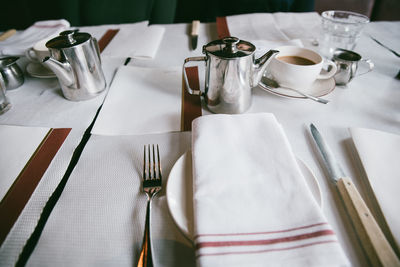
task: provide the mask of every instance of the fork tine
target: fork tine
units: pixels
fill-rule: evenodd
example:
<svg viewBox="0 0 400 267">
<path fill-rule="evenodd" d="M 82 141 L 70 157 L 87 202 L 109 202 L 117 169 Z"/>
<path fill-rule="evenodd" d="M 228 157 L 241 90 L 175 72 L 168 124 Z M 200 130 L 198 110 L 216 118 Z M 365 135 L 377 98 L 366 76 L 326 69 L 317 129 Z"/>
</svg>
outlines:
<svg viewBox="0 0 400 267">
<path fill-rule="evenodd" d="M 146 145 L 144 145 L 144 151 L 143 166 L 143 180 L 146 180 Z"/>
<path fill-rule="evenodd" d="M 149 143 L 147 147 L 148 153 L 148 175 L 147 179 L 152 179 L 151 166 L 151 160 L 150 149 L 150 145 Z"/>
<path fill-rule="evenodd" d="M 153 153 L 153 166 L 152 164 L 153 170 L 153 179 L 156 179 L 157 178 L 156 169 L 155 153 L 155 148 L 153 143 L 152 147 Z"/>
<path fill-rule="evenodd" d="M 160 155 L 159 150 L 159 146 L 157 143 L 157 154 L 158 166 L 158 170 L 159 178 L 161 181 L 162 177 L 161 166 Z"/>
</svg>

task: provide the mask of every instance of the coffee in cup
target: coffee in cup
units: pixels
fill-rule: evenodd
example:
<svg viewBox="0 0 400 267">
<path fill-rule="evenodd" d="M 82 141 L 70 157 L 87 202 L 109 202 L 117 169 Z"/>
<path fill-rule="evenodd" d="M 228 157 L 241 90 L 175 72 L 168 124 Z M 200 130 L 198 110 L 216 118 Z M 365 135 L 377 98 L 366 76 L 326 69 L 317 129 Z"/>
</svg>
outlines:
<svg viewBox="0 0 400 267">
<path fill-rule="evenodd" d="M 269 68 L 269 71 L 273 78 L 280 86 L 297 89 L 307 89 L 318 79 L 328 79 L 334 76 L 337 69 L 336 64 L 329 60 L 324 59 L 320 54 L 312 50 L 300 47 L 292 46 L 283 46 L 276 49 L 280 52 L 272 61 Z M 327 67 L 327 72 L 322 68 L 325 66 Z"/>
</svg>

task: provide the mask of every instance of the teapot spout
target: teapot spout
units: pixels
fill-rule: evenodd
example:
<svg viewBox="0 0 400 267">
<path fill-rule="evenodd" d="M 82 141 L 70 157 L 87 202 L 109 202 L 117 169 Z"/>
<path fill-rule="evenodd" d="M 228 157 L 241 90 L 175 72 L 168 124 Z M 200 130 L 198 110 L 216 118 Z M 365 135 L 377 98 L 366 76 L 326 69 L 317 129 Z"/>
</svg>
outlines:
<svg viewBox="0 0 400 267">
<path fill-rule="evenodd" d="M 263 75 L 268 65 L 271 61 L 274 57 L 275 58 L 279 51 L 275 50 L 271 50 L 269 51 L 259 58 L 255 60 L 254 64 L 253 83 L 252 87 L 255 87 L 260 82 Z"/>
<path fill-rule="evenodd" d="M 67 87 L 71 87 L 74 83 L 74 75 L 71 67 L 69 63 L 63 63 L 56 60 L 50 57 L 45 57 L 47 58 L 44 58 L 42 63 L 54 72 L 61 84 Z"/>
</svg>

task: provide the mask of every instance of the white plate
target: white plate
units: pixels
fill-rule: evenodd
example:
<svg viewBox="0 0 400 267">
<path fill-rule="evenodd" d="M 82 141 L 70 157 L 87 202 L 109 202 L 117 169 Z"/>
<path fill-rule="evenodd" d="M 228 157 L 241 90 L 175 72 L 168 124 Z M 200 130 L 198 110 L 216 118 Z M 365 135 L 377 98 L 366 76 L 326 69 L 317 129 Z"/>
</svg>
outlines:
<svg viewBox="0 0 400 267">
<path fill-rule="evenodd" d="M 49 69 L 48 69 L 39 63 L 36 63 L 32 62 L 27 65 L 26 70 L 30 76 L 38 78 L 53 78 L 57 76 Z"/>
<path fill-rule="evenodd" d="M 333 77 L 331 77 L 333 78 L 316 80 L 310 88 L 301 91 L 305 93 L 316 97 L 320 97 L 328 94 L 332 92 L 335 88 L 335 81 Z M 287 88 L 284 88 L 280 87 L 272 89 L 261 82 L 260 81 L 259 86 L 259 87 L 264 90 L 273 94 L 280 96 L 292 98 L 305 98 L 305 97 L 294 91 Z"/>
<path fill-rule="evenodd" d="M 186 237 L 192 240 L 193 232 L 193 212 L 192 171 L 192 159 L 191 152 L 189 151 L 181 156 L 176 162 L 170 172 L 166 188 L 166 196 L 169 210 L 176 224 L 181 230 Z M 318 181 L 312 172 L 303 161 L 297 159 L 298 164 L 309 188 L 312 194 L 319 205 L 322 209 L 322 196 Z"/>
</svg>

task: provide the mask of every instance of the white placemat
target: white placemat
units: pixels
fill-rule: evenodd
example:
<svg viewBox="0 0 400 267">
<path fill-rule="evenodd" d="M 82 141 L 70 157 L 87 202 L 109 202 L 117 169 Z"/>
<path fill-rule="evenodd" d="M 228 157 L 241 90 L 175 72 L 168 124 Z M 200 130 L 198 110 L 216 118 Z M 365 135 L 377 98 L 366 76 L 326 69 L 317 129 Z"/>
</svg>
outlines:
<svg viewBox="0 0 400 267">
<path fill-rule="evenodd" d="M 190 133 L 175 133 L 169 134 L 146 136 L 92 136 L 88 142 L 60 198 L 50 216 L 42 233 L 39 241 L 26 266 L 136 266 L 143 238 L 146 206 L 146 196 L 141 189 L 143 154 L 143 144 L 154 143 L 159 144 L 162 164 L 164 187 L 167 181 L 169 172 L 176 160 L 186 151 L 190 148 Z M 170 267 L 179 266 L 194 266 L 194 254 L 190 243 L 178 230 L 168 212 L 164 188 L 153 201 L 151 220 L 151 230 L 154 260 L 154 265 Z"/>
<path fill-rule="evenodd" d="M 231 35 L 245 40 L 253 40 L 286 41 L 292 39 L 296 39 L 313 38 L 318 37 L 320 25 L 320 17 L 317 12 L 296 13 L 292 13 L 259 13 L 227 16 L 227 22 L 229 31 Z"/>
<path fill-rule="evenodd" d="M 113 28 L 119 29 L 119 31 L 110 43 L 104 50 L 101 55 L 104 57 L 128 57 L 144 59 L 151 59 L 155 57 L 162 40 L 165 30 L 165 28 L 159 25 L 148 25 L 148 21 L 144 21 L 138 23 L 115 25 Z"/>
<path fill-rule="evenodd" d="M 147 134 L 178 131 L 180 130 L 181 90 L 181 68 L 146 68 L 125 66 L 119 68 L 114 79 L 100 113 L 92 130 L 92 134 L 105 135 L 118 135 Z"/>
<path fill-rule="evenodd" d="M 398 247 L 400 244 L 400 219 L 398 205 L 400 198 L 398 191 L 400 187 L 400 136 L 398 135 L 371 129 L 359 128 L 351 128 L 350 131 L 359 156 L 366 173 L 370 185 L 387 222 Z"/>
</svg>

